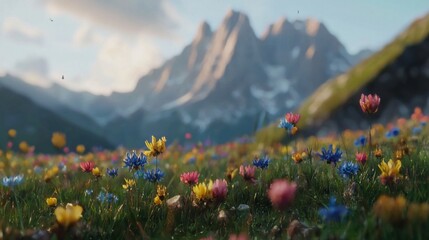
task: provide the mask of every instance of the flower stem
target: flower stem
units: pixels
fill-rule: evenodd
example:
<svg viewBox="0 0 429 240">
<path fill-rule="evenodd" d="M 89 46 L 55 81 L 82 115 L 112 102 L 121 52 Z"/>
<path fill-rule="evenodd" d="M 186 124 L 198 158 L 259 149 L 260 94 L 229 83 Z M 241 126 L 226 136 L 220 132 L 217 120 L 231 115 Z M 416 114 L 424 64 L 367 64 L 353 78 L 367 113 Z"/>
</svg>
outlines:
<svg viewBox="0 0 429 240">
<path fill-rule="evenodd" d="M 22 214 L 22 209 L 20 208 L 18 198 L 15 191 L 13 191 L 16 204 L 16 205 L 18 212 L 20 224 L 21 229 L 21 233 L 23 233 L 24 229 Z"/>
</svg>

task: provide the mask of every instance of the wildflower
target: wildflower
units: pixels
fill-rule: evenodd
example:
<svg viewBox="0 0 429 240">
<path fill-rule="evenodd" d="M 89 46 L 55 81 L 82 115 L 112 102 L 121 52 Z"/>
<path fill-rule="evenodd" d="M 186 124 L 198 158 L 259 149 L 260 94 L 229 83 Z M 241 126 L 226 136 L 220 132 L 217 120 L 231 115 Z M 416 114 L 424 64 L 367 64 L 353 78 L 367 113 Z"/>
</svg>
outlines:
<svg viewBox="0 0 429 240">
<path fill-rule="evenodd" d="M 411 203 L 408 208 L 407 215 L 408 219 L 409 219 L 412 221 L 417 221 L 424 222 L 428 220 L 429 216 L 429 204 L 427 203 L 423 203 L 419 204 L 415 203 Z"/>
<path fill-rule="evenodd" d="M 367 154 L 364 152 L 360 152 L 362 153 L 357 152 L 355 156 L 356 156 L 356 161 L 363 165 L 366 163 L 367 159 Z"/>
<path fill-rule="evenodd" d="M 374 151 L 374 153 L 375 157 L 381 159 L 383 156 L 383 151 L 379 148 L 377 147 Z"/>
<path fill-rule="evenodd" d="M 238 234 L 230 234 L 229 236 L 229 240 L 248 240 L 250 239 L 248 235 L 245 233 L 242 233 Z"/>
<path fill-rule="evenodd" d="M 292 112 L 288 113 L 285 116 L 286 121 L 294 125 L 296 125 L 298 122 L 300 118 L 300 114 L 294 113 L 290 113 Z"/>
<path fill-rule="evenodd" d="M 57 205 L 57 198 L 53 197 L 50 197 L 46 199 L 46 202 L 49 207 L 52 207 Z"/>
<path fill-rule="evenodd" d="M 211 199 L 212 198 L 212 194 L 209 188 L 206 183 L 200 183 L 194 186 L 193 186 L 192 190 L 195 195 L 195 197 L 198 201 L 207 200 Z"/>
<path fill-rule="evenodd" d="M 166 187 L 161 185 L 158 185 L 157 188 L 157 194 L 154 199 L 154 204 L 157 205 L 161 205 L 165 199 L 167 194 L 166 191 Z"/>
<path fill-rule="evenodd" d="M 285 129 L 287 132 L 288 133 L 292 134 L 293 135 L 297 132 L 298 128 L 291 123 L 285 120 L 286 119 L 281 119 L 279 124 L 278 127 L 281 128 Z"/>
<path fill-rule="evenodd" d="M 345 206 L 336 204 L 336 199 L 337 198 L 331 197 L 329 203 L 329 204 L 326 208 L 322 208 L 319 210 L 319 214 L 325 222 L 326 221 L 331 222 L 333 221 L 338 222 L 344 219 L 348 213 L 348 209 Z"/>
<path fill-rule="evenodd" d="M 363 147 L 365 146 L 367 142 L 367 138 L 365 136 L 361 136 L 359 137 L 354 141 L 354 145 L 357 147 Z"/>
<path fill-rule="evenodd" d="M 296 183 L 281 179 L 277 179 L 270 185 L 270 189 L 268 191 L 268 195 L 271 202 L 274 207 L 283 210 L 289 206 L 290 206 L 295 197 L 296 190 L 297 186 Z"/>
<path fill-rule="evenodd" d="M 164 177 L 164 173 L 158 168 L 157 169 L 149 170 L 145 171 L 143 177 L 144 179 L 149 181 L 152 182 L 158 182 Z"/>
<path fill-rule="evenodd" d="M 254 166 L 247 166 L 241 165 L 239 170 L 239 174 L 243 176 L 244 180 L 249 182 L 254 183 L 256 181 L 255 177 L 255 173 L 256 167 Z"/>
<path fill-rule="evenodd" d="M 23 153 L 25 154 L 29 152 L 30 150 L 30 148 L 27 142 L 25 141 L 21 141 L 23 142 L 20 142 L 19 146 L 19 150 Z"/>
<path fill-rule="evenodd" d="M 125 184 L 122 185 L 123 188 L 127 191 L 131 191 L 134 186 L 136 185 L 136 181 L 132 179 L 123 179 L 125 180 Z"/>
<path fill-rule="evenodd" d="M 383 185 L 384 184 L 389 184 L 397 181 L 397 179 L 401 177 L 400 172 L 401 165 L 401 161 L 400 160 L 396 160 L 396 161 L 391 160 L 387 163 L 383 160 L 378 166 L 381 171 L 380 179 Z"/>
<path fill-rule="evenodd" d="M 192 171 L 194 172 L 188 172 L 181 174 L 180 179 L 181 183 L 182 181 L 183 183 L 191 186 L 196 184 L 198 183 L 199 173 L 196 171 Z"/>
<path fill-rule="evenodd" d="M 100 192 L 98 196 L 97 197 L 98 200 L 102 203 L 108 203 L 108 204 L 112 203 L 116 203 L 118 201 L 118 197 L 112 193 L 107 193 L 109 192 L 103 193 L 105 192 Z"/>
<path fill-rule="evenodd" d="M 218 179 L 214 181 L 212 189 L 212 194 L 213 198 L 219 201 L 225 200 L 228 192 L 227 184 L 226 180 L 222 179 Z"/>
<path fill-rule="evenodd" d="M 393 128 L 389 131 L 386 133 L 386 138 L 391 139 L 389 138 L 397 137 L 400 133 L 400 129 L 396 127 L 394 128 Z"/>
<path fill-rule="evenodd" d="M 396 224 L 401 223 L 404 219 L 404 211 L 406 207 L 407 201 L 403 196 L 399 196 L 395 198 L 384 195 L 381 195 L 374 204 L 373 209 L 375 216 L 386 222 L 393 223 L 391 224 Z"/>
<path fill-rule="evenodd" d="M 263 157 L 265 158 L 255 158 L 253 161 L 253 166 L 263 169 L 266 169 L 268 166 L 270 162 L 270 158 L 269 160 L 268 156 Z"/>
<path fill-rule="evenodd" d="M 146 156 L 143 155 L 143 153 L 140 153 L 140 155 L 138 157 L 135 151 L 133 151 L 131 155 L 129 152 L 126 154 L 126 158 L 123 161 L 125 165 L 124 166 L 124 167 L 128 167 L 130 171 L 134 169 L 135 170 L 137 170 L 144 167 L 144 166 L 147 162 Z"/>
<path fill-rule="evenodd" d="M 381 100 L 377 94 L 371 95 L 373 94 L 370 94 L 366 96 L 363 94 L 361 94 L 360 103 L 359 101 L 362 110 L 364 113 L 373 114 L 371 113 L 376 113 L 378 110 L 379 105 Z"/>
<path fill-rule="evenodd" d="M 118 176 L 118 168 L 111 168 L 113 169 L 107 168 L 106 172 L 107 174 L 108 175 L 113 178 L 117 176 Z"/>
<path fill-rule="evenodd" d="M 66 138 L 65 134 L 64 134 L 60 132 L 54 132 L 52 135 L 51 142 L 54 147 L 60 149 L 64 148 L 66 144 Z"/>
<path fill-rule="evenodd" d="M 86 195 L 84 196 L 89 196 L 93 194 L 93 190 L 91 189 L 86 189 L 84 193 Z"/>
<path fill-rule="evenodd" d="M 337 146 L 335 153 L 333 151 L 333 146 L 331 145 L 328 146 L 330 147 L 326 150 L 325 148 L 322 148 L 322 153 L 317 154 L 321 157 L 322 160 L 327 161 L 328 164 L 334 163 L 336 165 L 337 162 L 339 162 L 342 156 L 342 152 Z"/>
<path fill-rule="evenodd" d="M 22 174 L 20 175 L 8 177 L 4 177 L 2 180 L 3 186 L 12 188 L 21 184 L 24 176 Z"/>
<path fill-rule="evenodd" d="M 157 205 L 161 205 L 163 201 L 161 199 L 158 195 L 156 196 L 155 196 L 154 200 L 154 204 Z"/>
<path fill-rule="evenodd" d="M 88 173 L 92 172 L 93 169 L 95 165 L 93 162 L 89 161 L 87 162 L 82 162 L 81 161 L 80 166 L 83 172 L 87 172 Z"/>
<path fill-rule="evenodd" d="M 97 177 L 98 178 L 102 176 L 101 173 L 100 169 L 98 167 L 94 167 L 96 168 L 93 168 L 91 172 L 92 172 L 93 176 Z"/>
<path fill-rule="evenodd" d="M 74 224 L 79 221 L 82 217 L 83 208 L 81 206 L 77 205 L 73 205 L 69 203 L 68 203 L 65 208 L 63 207 L 58 207 L 56 208 L 54 213 L 56 217 L 57 222 L 62 226 L 66 228 L 69 226 Z"/>
<path fill-rule="evenodd" d="M 143 153 L 148 157 L 156 157 L 164 152 L 166 148 L 166 141 L 167 141 L 165 137 L 162 137 L 162 138 L 158 140 L 153 136 L 152 137 L 152 141 L 150 144 L 146 139 L 145 143 L 148 149 L 148 150 Z"/>
<path fill-rule="evenodd" d="M 228 181 L 232 181 L 232 179 L 234 179 L 238 172 L 238 169 L 236 168 L 228 167 L 227 171 L 226 176 L 228 180 Z"/>
<path fill-rule="evenodd" d="M 46 172 L 44 176 L 44 181 L 47 182 L 48 182 L 54 177 L 58 174 L 59 170 L 58 166 L 55 166 L 53 167 Z"/>
<path fill-rule="evenodd" d="M 418 127 L 414 127 L 412 130 L 412 134 L 415 135 L 419 135 L 422 131 L 422 127 L 420 126 Z"/>
<path fill-rule="evenodd" d="M 81 144 L 80 144 L 76 146 L 76 152 L 79 154 L 83 154 L 85 151 L 85 146 Z"/>
<path fill-rule="evenodd" d="M 339 168 L 339 173 L 344 179 L 348 179 L 356 175 L 358 175 L 357 174 L 359 167 L 357 164 L 350 162 L 344 162 Z"/>
<path fill-rule="evenodd" d="M 296 163 L 298 164 L 299 163 L 303 161 L 303 159 L 308 155 L 304 152 L 297 152 L 293 154 L 292 155 L 292 160 Z"/>
<path fill-rule="evenodd" d="M 8 132 L 8 136 L 11 138 L 15 138 L 17 133 L 15 129 L 9 129 Z"/>
</svg>

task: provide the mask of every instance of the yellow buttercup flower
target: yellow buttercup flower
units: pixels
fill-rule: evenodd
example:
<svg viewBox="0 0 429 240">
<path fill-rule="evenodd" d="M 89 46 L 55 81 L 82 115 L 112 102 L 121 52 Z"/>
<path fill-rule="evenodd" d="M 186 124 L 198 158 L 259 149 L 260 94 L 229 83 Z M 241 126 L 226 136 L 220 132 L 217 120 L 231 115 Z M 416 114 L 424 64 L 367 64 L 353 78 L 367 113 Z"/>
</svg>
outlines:
<svg viewBox="0 0 429 240">
<path fill-rule="evenodd" d="M 17 133 L 15 129 L 9 129 L 8 134 L 9 137 L 11 138 L 15 138 Z"/>
<path fill-rule="evenodd" d="M 77 145 L 76 148 L 76 152 L 79 154 L 83 154 L 85 151 L 85 146 L 81 144 L 79 145 Z"/>
<path fill-rule="evenodd" d="M 99 168 L 98 167 L 94 167 L 96 168 L 93 168 L 91 172 L 92 172 L 92 174 L 96 177 L 101 177 L 101 172 Z"/>
<path fill-rule="evenodd" d="M 208 186 L 206 183 L 200 183 L 196 185 L 192 188 L 192 189 L 195 196 L 198 201 L 211 199 L 212 195 L 211 191 L 212 187 L 213 184 L 211 183 L 210 182 Z"/>
<path fill-rule="evenodd" d="M 122 185 L 123 188 L 127 191 L 133 190 L 131 189 L 136 185 L 136 181 L 133 179 L 123 179 L 125 180 L 125 184 Z"/>
<path fill-rule="evenodd" d="M 45 173 L 44 178 L 45 181 L 48 182 L 54 177 L 58 174 L 59 170 L 60 169 L 56 166 L 54 166 L 54 167 L 50 169 Z"/>
<path fill-rule="evenodd" d="M 401 161 L 400 160 L 392 161 L 394 160 L 389 160 L 389 162 L 387 163 L 383 160 L 378 166 L 381 171 L 380 179 L 383 184 L 388 184 L 394 182 L 399 178 L 401 177 L 400 172 L 401 165 Z"/>
<path fill-rule="evenodd" d="M 56 217 L 57 222 L 62 226 L 67 228 L 69 226 L 74 224 L 79 221 L 82 217 L 83 208 L 81 206 L 77 205 L 73 205 L 69 203 L 68 203 L 65 208 L 63 207 L 58 207 L 56 208 L 54 213 Z"/>
<path fill-rule="evenodd" d="M 299 163 L 303 161 L 303 159 L 308 155 L 304 152 L 297 152 L 293 154 L 292 155 L 292 159 L 295 163 Z"/>
<path fill-rule="evenodd" d="M 59 149 L 61 149 L 65 147 L 66 143 L 66 137 L 64 133 L 58 132 L 54 132 L 52 135 L 51 141 L 53 146 Z"/>
<path fill-rule="evenodd" d="M 25 141 L 21 141 L 23 142 L 20 142 L 19 146 L 19 150 L 23 153 L 25 154 L 29 152 L 30 148 L 27 142 Z"/>
<path fill-rule="evenodd" d="M 154 198 L 154 204 L 157 205 L 161 205 L 163 201 L 161 199 L 158 195 Z"/>
<path fill-rule="evenodd" d="M 153 135 L 152 137 L 152 141 L 150 144 L 146 139 L 145 143 L 148 149 L 147 151 L 144 151 L 144 154 L 148 157 L 156 157 L 165 151 L 166 147 L 166 141 L 167 141 L 165 137 L 161 137 L 163 138 L 157 140 Z"/>
<path fill-rule="evenodd" d="M 53 197 L 49 197 L 51 198 L 47 198 L 46 201 L 47 205 L 50 207 L 56 206 L 57 204 L 57 198 Z"/>
</svg>

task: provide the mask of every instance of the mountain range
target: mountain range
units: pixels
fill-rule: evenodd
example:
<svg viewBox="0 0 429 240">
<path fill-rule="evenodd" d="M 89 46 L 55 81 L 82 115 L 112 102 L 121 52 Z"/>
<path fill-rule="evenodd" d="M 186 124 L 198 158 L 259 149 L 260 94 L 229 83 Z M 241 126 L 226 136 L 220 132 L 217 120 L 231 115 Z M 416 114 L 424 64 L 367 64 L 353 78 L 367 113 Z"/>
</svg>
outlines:
<svg viewBox="0 0 429 240">
<path fill-rule="evenodd" d="M 209 138 L 217 142 L 224 142 L 245 134 L 252 134 L 257 127 L 295 108 L 321 85 L 331 78 L 344 73 L 361 60 L 369 56 L 371 52 L 365 51 L 355 55 L 349 54 L 339 40 L 319 21 L 312 19 L 292 21 L 283 18 L 270 25 L 261 36 L 257 36 L 251 26 L 249 18 L 243 13 L 231 10 L 226 15 L 218 28 L 214 30 L 205 22 L 201 23 L 191 43 L 184 47 L 181 53 L 168 60 L 161 66 L 141 77 L 133 91 L 124 93 L 114 92 L 108 96 L 96 95 L 86 92 L 74 92 L 56 84 L 46 88 L 30 85 L 9 75 L 0 78 L 0 84 L 28 97 L 41 106 L 96 135 L 101 135 L 115 144 L 123 144 L 130 147 L 142 146 L 143 141 L 153 135 L 165 135 L 171 139 L 183 139 L 185 133 L 192 133 L 195 140 Z"/>
</svg>

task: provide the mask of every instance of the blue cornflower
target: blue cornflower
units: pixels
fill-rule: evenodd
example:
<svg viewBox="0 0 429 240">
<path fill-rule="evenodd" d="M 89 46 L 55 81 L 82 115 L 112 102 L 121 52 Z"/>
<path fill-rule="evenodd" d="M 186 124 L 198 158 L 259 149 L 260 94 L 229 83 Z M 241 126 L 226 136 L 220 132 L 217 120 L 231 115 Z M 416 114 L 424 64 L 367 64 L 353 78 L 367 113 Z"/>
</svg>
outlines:
<svg viewBox="0 0 429 240">
<path fill-rule="evenodd" d="M 106 172 L 107 174 L 108 175 L 113 178 L 117 176 L 118 176 L 118 168 L 111 168 L 113 169 L 107 168 Z"/>
<path fill-rule="evenodd" d="M 394 128 L 393 128 L 389 131 L 386 133 L 386 137 L 390 139 L 391 138 L 398 136 L 400 132 L 400 129 L 396 127 Z"/>
<path fill-rule="evenodd" d="M 20 175 L 8 177 L 4 177 L 2 181 L 3 185 L 3 186 L 7 187 L 11 187 L 12 188 L 22 183 L 23 179 L 23 175 L 22 174 Z"/>
<path fill-rule="evenodd" d="M 344 162 L 339 168 L 338 170 L 340 175 L 341 176 L 346 179 L 348 179 L 355 175 L 357 175 L 359 168 L 360 167 L 356 164 L 351 162 Z"/>
<path fill-rule="evenodd" d="M 290 131 L 291 131 L 294 126 L 293 124 L 287 121 L 283 118 L 280 121 L 280 122 L 278 126 L 279 128 L 283 128 L 289 132 Z"/>
<path fill-rule="evenodd" d="M 414 127 L 412 130 L 412 134 L 415 135 L 419 135 L 422 131 L 422 127 Z"/>
<path fill-rule="evenodd" d="M 257 167 L 262 169 L 266 169 L 268 166 L 270 162 L 270 158 L 269 160 L 268 156 L 263 157 L 265 158 L 255 158 L 253 161 L 253 165 Z"/>
<path fill-rule="evenodd" d="M 342 152 L 337 146 L 335 153 L 333 151 L 333 146 L 331 145 L 330 144 L 328 149 L 322 148 L 322 153 L 318 153 L 322 160 L 327 161 L 328 164 L 333 163 L 336 165 L 337 162 L 339 162 L 342 156 Z"/>
<path fill-rule="evenodd" d="M 361 147 L 365 146 L 367 141 L 366 137 L 362 135 L 363 136 L 358 137 L 354 142 L 354 145 L 357 147 Z"/>
<path fill-rule="evenodd" d="M 85 196 L 91 196 L 93 194 L 93 190 L 91 189 L 86 189 L 85 192 Z"/>
<path fill-rule="evenodd" d="M 330 200 L 328 207 L 319 209 L 319 214 L 325 222 L 326 221 L 334 221 L 338 222 L 342 220 L 348 214 L 348 210 L 345 206 L 336 204 L 336 199 L 333 197 L 331 197 Z"/>
<path fill-rule="evenodd" d="M 149 170 L 145 171 L 143 177 L 144 179 L 154 183 L 154 182 L 158 182 L 164 177 L 164 173 L 158 168 L 157 169 Z"/>
<path fill-rule="evenodd" d="M 421 127 L 425 127 L 427 124 L 427 122 L 423 121 L 421 122 L 420 123 Z"/>
<path fill-rule="evenodd" d="M 112 193 L 108 193 L 100 192 L 98 196 L 97 197 L 98 200 L 102 203 L 116 203 L 118 201 L 118 197 Z"/>
<path fill-rule="evenodd" d="M 147 162 L 147 159 L 145 155 L 144 156 L 142 152 L 141 151 L 140 156 L 137 156 L 136 152 L 134 150 L 131 155 L 129 152 L 126 154 L 126 158 L 123 161 L 125 165 L 124 166 L 124 167 L 128 167 L 130 171 L 134 169 L 135 170 L 137 170 L 144 167 L 144 166 Z"/>
</svg>

